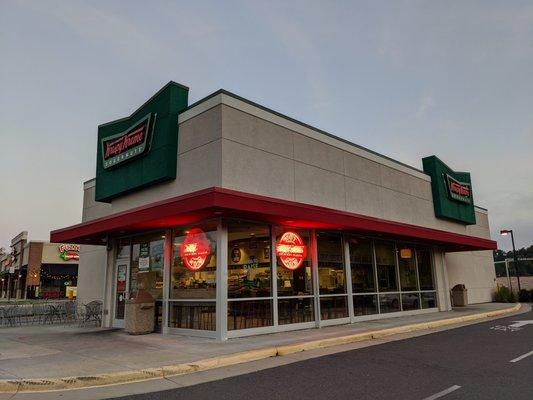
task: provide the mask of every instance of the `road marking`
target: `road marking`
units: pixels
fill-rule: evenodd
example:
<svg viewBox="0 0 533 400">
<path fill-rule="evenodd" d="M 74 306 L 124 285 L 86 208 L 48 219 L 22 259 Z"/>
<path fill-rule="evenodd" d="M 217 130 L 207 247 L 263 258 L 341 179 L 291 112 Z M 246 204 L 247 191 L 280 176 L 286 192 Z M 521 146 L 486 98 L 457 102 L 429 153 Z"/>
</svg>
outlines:
<svg viewBox="0 0 533 400">
<path fill-rule="evenodd" d="M 520 328 L 527 325 L 532 324 L 533 324 L 533 320 L 525 320 L 523 321 L 513 321 L 514 323 L 510 325 L 509 326 L 509 327 Z"/>
<path fill-rule="evenodd" d="M 444 396 L 457 390 L 461 388 L 461 386 L 455 385 L 454 385 L 442 391 L 424 399 L 422 400 L 434 400 Z"/>
<path fill-rule="evenodd" d="M 518 362 L 519 361 L 531 355 L 533 355 L 533 351 L 531 351 L 518 357 L 510 361 L 512 363 Z"/>
</svg>

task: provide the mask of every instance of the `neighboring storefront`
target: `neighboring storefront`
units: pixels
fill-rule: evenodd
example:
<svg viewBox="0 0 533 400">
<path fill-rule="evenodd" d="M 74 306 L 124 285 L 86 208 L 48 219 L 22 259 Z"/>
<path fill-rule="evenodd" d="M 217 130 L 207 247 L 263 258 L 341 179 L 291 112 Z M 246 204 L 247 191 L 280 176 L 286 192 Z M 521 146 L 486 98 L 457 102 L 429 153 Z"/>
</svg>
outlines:
<svg viewBox="0 0 533 400">
<path fill-rule="evenodd" d="M 80 246 L 76 244 L 51 243 L 39 241 L 28 241 L 27 232 L 23 232 L 12 240 L 12 253 L 5 255 L 3 260 L 0 259 L 0 268 L 2 272 L 2 286 L 1 297 L 12 299 L 59 299 L 69 297 L 76 297 L 77 289 L 78 266 L 80 250 Z"/>
<path fill-rule="evenodd" d="M 421 171 L 294 120 L 225 91 L 219 91 L 188 107 L 186 87 L 170 82 L 129 117 L 99 126 L 96 179 L 84 183 L 83 223 L 51 232 L 51 240 L 81 244 L 78 294 L 80 301 L 104 300 L 104 325 L 124 327 L 125 301 L 141 289 L 150 293 L 156 301 L 157 325 L 161 331 L 206 336 L 224 340 L 229 337 L 354 322 L 371 319 L 451 309 L 449 289 L 458 282 L 467 284 L 471 302 L 490 301 L 495 286 L 491 250 L 497 246 L 490 238 L 487 211 L 474 205 L 470 174 L 453 170 L 434 156 L 424 158 Z"/>
<path fill-rule="evenodd" d="M 77 293 L 78 264 L 79 260 L 80 246 L 76 244 L 52 243 L 33 241 L 29 241 L 25 247 L 24 252 L 24 265 L 27 271 L 26 278 L 26 298 L 33 299 L 54 299 L 71 298 L 76 297 Z"/>
<path fill-rule="evenodd" d="M 2 268 L 2 275 L 1 279 L 2 285 L 2 298 L 13 299 L 19 299 L 24 298 L 24 292 L 26 277 L 26 269 L 23 264 L 23 249 L 27 242 L 27 232 L 23 231 L 13 238 L 10 245 L 10 253 L 3 255 Z"/>
</svg>

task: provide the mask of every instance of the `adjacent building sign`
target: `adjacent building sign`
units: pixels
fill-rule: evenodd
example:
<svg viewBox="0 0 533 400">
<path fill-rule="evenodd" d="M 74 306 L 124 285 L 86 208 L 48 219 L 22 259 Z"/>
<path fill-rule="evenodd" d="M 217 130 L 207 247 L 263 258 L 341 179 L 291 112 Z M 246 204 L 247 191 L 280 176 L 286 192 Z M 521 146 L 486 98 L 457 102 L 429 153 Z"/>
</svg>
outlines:
<svg viewBox="0 0 533 400">
<path fill-rule="evenodd" d="M 307 255 L 307 248 L 301 237 L 296 232 L 285 232 L 276 244 L 276 254 L 284 267 L 290 270 L 296 270 L 301 266 Z"/>
<path fill-rule="evenodd" d="M 464 172 L 458 172 L 453 170 L 435 156 L 431 156 L 423 159 L 423 164 L 424 172 L 431 176 L 431 184 L 435 215 L 439 218 L 450 220 L 467 225 L 476 224 L 473 196 L 470 173 Z"/>
<path fill-rule="evenodd" d="M 80 249 L 80 245 L 76 244 L 59 244 L 58 249 L 60 254 L 60 258 L 61 258 L 65 261 L 75 260 L 79 260 L 80 256 L 79 257 Z"/>
<path fill-rule="evenodd" d="M 110 202 L 115 198 L 154 184 L 175 179 L 177 172 L 178 114 L 188 106 L 188 88 L 171 81 L 128 117 L 100 125 L 98 129 L 97 163 L 96 174 L 95 201 Z"/>
<path fill-rule="evenodd" d="M 198 271 L 206 264 L 211 254 L 211 243 L 202 230 L 198 228 L 192 228 L 186 235 L 183 243 L 180 249 L 180 255 L 186 268 L 192 271 Z"/>
<path fill-rule="evenodd" d="M 134 158 L 139 157 L 147 153 L 150 149 L 151 140 L 156 114 L 150 113 L 123 132 L 102 139 L 101 143 L 102 149 L 102 162 L 104 169 L 116 166 Z"/>
</svg>

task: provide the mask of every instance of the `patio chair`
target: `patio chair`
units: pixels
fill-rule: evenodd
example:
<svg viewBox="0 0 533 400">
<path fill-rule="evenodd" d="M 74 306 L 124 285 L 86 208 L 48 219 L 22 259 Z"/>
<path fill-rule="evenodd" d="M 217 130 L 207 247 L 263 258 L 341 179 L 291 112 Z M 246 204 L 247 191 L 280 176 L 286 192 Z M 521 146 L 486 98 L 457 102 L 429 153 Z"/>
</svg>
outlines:
<svg viewBox="0 0 533 400">
<path fill-rule="evenodd" d="M 45 322 L 47 314 L 48 314 L 48 304 L 44 302 L 39 302 L 41 303 L 36 303 L 32 304 L 33 312 L 32 324 L 42 324 Z"/>
<path fill-rule="evenodd" d="M 102 301 L 95 300 L 83 305 L 83 317 L 79 321 L 79 326 L 83 326 L 87 324 L 94 323 L 97 325 L 101 325 L 102 315 Z"/>
</svg>

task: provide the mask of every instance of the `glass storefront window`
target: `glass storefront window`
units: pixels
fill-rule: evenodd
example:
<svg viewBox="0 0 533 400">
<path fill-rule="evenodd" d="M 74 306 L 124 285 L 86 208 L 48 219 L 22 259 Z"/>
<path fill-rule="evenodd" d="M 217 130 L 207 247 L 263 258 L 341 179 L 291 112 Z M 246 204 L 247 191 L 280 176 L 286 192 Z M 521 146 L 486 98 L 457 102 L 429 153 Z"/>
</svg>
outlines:
<svg viewBox="0 0 533 400">
<path fill-rule="evenodd" d="M 203 224 L 198 226 L 176 229 L 174 232 L 171 274 L 170 299 L 216 299 L 216 252 L 217 222 Z"/>
<path fill-rule="evenodd" d="M 435 289 L 434 284 L 432 265 L 431 258 L 431 251 L 428 249 L 418 249 L 416 253 L 418 266 L 418 272 L 421 290 L 431 290 Z"/>
<path fill-rule="evenodd" d="M 402 293 L 402 310 L 404 311 L 411 310 L 415 310 L 420 308 L 420 300 L 419 293 Z"/>
<path fill-rule="evenodd" d="M 130 281 L 130 292 L 132 295 L 138 290 L 144 290 L 150 293 L 155 300 L 162 299 L 163 289 L 164 244 L 166 239 L 163 232 L 146 235 L 132 237 Z"/>
<path fill-rule="evenodd" d="M 350 238 L 349 241 L 350 257 L 350 261 L 352 280 L 352 287 L 354 293 L 376 292 L 375 275 L 374 275 L 372 242 L 368 239 Z"/>
<path fill-rule="evenodd" d="M 267 225 L 260 225 L 246 222 L 242 223 L 232 222 L 228 225 L 228 298 L 271 297 L 271 244 L 270 227 Z"/>
<path fill-rule="evenodd" d="M 396 312 L 400 311 L 400 301 L 399 294 L 379 294 L 380 309 L 380 313 L 387 313 Z"/>
<path fill-rule="evenodd" d="M 342 318 L 348 317 L 348 310 L 347 305 L 346 296 L 336 296 L 332 297 L 320 297 L 320 315 L 322 320 L 326 320 Z"/>
<path fill-rule="evenodd" d="M 418 290 L 417 278 L 416 273 L 416 266 L 414 249 L 411 247 L 400 243 L 398 246 L 398 254 L 399 270 L 401 290 L 404 291 L 414 291 Z"/>
<path fill-rule="evenodd" d="M 277 228 L 276 233 L 277 275 L 277 289 L 279 297 L 290 296 L 312 295 L 313 293 L 311 264 L 309 246 L 309 232 L 296 230 Z"/>
<path fill-rule="evenodd" d="M 377 299 L 377 295 L 353 295 L 354 316 L 359 316 L 377 314 L 378 312 Z"/>
<path fill-rule="evenodd" d="M 319 287 L 320 295 L 331 294 L 346 293 L 343 248 L 342 238 L 340 234 L 325 232 L 319 232 L 317 236 L 318 268 L 319 282 Z"/>
<path fill-rule="evenodd" d="M 385 242 L 375 242 L 376 262 L 377 266 L 378 286 L 380 292 L 390 292 L 398 290 L 396 271 L 396 257 L 394 244 Z"/>
<path fill-rule="evenodd" d="M 228 302 L 228 315 L 227 320 L 228 330 L 245 329 L 255 328 L 269 326 L 273 325 L 272 314 L 272 300 L 252 300 L 248 301 L 232 301 Z"/>
<path fill-rule="evenodd" d="M 216 302 L 169 302 L 169 326 L 175 328 L 216 331 Z"/>
<path fill-rule="evenodd" d="M 314 299 L 311 297 L 306 297 L 304 298 L 278 299 L 278 319 L 280 325 L 287 324 L 310 322 L 314 321 Z"/>
<path fill-rule="evenodd" d="M 437 307 L 436 292 L 422 292 L 421 295 L 421 300 L 422 298 L 421 304 L 423 309 L 428 308 L 433 308 Z"/>
</svg>

